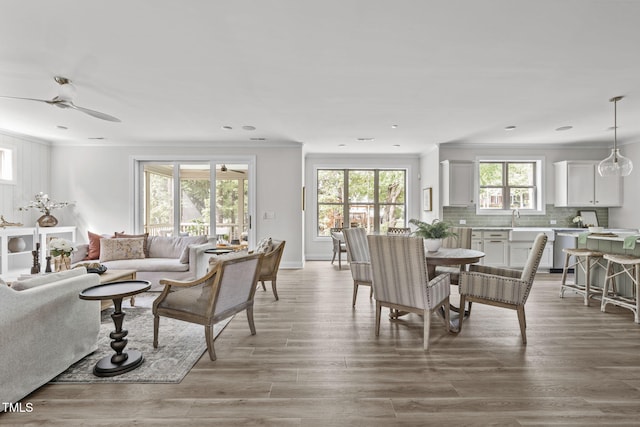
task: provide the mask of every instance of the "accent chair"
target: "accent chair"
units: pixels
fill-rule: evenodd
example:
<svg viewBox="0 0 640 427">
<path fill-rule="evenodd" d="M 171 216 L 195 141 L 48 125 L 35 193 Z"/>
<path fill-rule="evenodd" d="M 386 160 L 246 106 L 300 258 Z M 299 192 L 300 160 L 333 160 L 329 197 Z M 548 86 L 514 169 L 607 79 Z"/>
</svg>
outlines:
<svg viewBox="0 0 640 427">
<path fill-rule="evenodd" d="M 353 280 L 353 288 L 352 307 L 355 307 L 358 288 L 361 285 L 370 287 L 370 299 L 373 295 L 372 278 L 369 250 L 367 239 L 367 234 L 365 228 L 350 228 L 343 231 L 347 250 L 347 256 L 350 264 L 350 268 Z"/>
</svg>

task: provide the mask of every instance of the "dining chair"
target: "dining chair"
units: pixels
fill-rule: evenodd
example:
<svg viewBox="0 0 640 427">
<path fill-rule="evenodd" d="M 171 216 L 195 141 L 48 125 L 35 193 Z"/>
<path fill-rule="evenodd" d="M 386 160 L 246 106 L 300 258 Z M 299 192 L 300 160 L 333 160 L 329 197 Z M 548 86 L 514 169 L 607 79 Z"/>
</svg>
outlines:
<svg viewBox="0 0 640 427">
<path fill-rule="evenodd" d="M 386 234 L 389 235 L 407 235 L 407 236 L 411 233 L 411 229 L 407 227 L 389 227 Z"/>
<path fill-rule="evenodd" d="M 162 293 L 154 300 L 152 310 L 154 317 L 154 335 L 153 344 L 154 348 L 158 348 L 159 320 L 160 316 L 168 317 L 192 323 L 204 325 L 206 343 L 210 359 L 215 360 L 213 325 L 241 311 L 246 311 L 251 335 L 256 335 L 253 314 L 254 297 L 263 254 L 259 253 L 242 255 L 234 254 L 229 257 L 221 255 L 210 261 L 210 270 L 202 277 L 192 281 L 160 280 L 160 284 L 165 285 Z"/>
<path fill-rule="evenodd" d="M 347 255 L 353 280 L 353 286 L 352 307 L 355 307 L 358 288 L 361 285 L 370 287 L 370 299 L 373 295 L 372 278 L 369 250 L 367 239 L 367 233 L 365 229 L 359 227 L 357 228 L 351 228 L 343 230 L 347 251 Z"/>
<path fill-rule="evenodd" d="M 517 311 L 523 344 L 527 344 L 526 330 L 525 304 L 528 298 L 547 240 L 546 234 L 540 232 L 534 241 L 523 271 L 511 269 L 485 266 L 475 264 L 470 266 L 468 271 L 461 271 L 459 283 L 460 301 L 460 307 L 464 307 L 465 301 L 474 302 L 510 309 Z M 464 316 L 460 316 L 459 323 L 459 331 L 462 330 Z"/>
<path fill-rule="evenodd" d="M 471 249 L 472 241 L 472 227 L 450 227 L 451 232 L 455 234 L 444 239 L 443 238 L 442 247 L 445 248 L 458 248 Z M 467 267 L 463 265 L 458 265 L 454 266 L 436 266 L 436 274 L 450 273 L 450 279 L 452 284 L 457 285 L 459 282 L 459 271 Z"/>
<path fill-rule="evenodd" d="M 368 235 L 372 273 L 372 282 L 376 304 L 376 319 L 375 334 L 379 337 L 381 312 L 383 306 L 398 311 L 415 313 L 423 316 L 424 327 L 423 336 L 423 347 L 426 351 L 429 346 L 429 337 L 432 313 L 443 308 L 445 328 L 448 333 L 450 329 L 449 303 L 450 287 L 449 274 L 444 274 L 431 279 L 428 275 L 422 238 L 403 236 Z"/>
<path fill-rule="evenodd" d="M 333 256 L 330 264 L 333 264 L 337 255 L 338 258 L 339 269 L 341 269 L 341 258 L 342 260 L 341 254 L 347 252 L 343 232 L 343 228 L 331 228 L 330 233 L 332 238 L 333 248 Z"/>
<path fill-rule="evenodd" d="M 266 291 L 265 281 L 270 281 L 275 299 L 279 301 L 276 284 L 280 262 L 284 251 L 286 241 L 272 240 L 272 244 L 269 250 L 263 252 L 263 258 L 261 264 L 259 276 L 258 280 L 260 281 L 262 288 Z"/>
</svg>

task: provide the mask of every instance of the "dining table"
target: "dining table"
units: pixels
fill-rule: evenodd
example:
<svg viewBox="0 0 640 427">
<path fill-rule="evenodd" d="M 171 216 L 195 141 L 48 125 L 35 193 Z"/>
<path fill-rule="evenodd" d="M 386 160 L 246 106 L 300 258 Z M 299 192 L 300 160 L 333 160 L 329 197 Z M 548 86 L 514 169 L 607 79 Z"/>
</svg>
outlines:
<svg viewBox="0 0 640 427">
<path fill-rule="evenodd" d="M 476 250 L 463 248 L 441 248 L 437 251 L 431 252 L 426 252 L 425 256 L 427 264 L 427 271 L 430 279 L 436 278 L 436 266 L 460 266 L 460 268 L 466 270 L 468 265 L 479 262 L 485 256 L 484 252 Z M 469 310 L 463 308 L 450 305 L 450 309 L 455 313 L 459 313 L 462 311 L 465 318 L 470 314 Z M 456 316 L 451 316 L 450 320 L 453 330 L 459 330 L 459 314 Z M 444 319 L 444 312 L 441 312 L 440 314 Z"/>
</svg>

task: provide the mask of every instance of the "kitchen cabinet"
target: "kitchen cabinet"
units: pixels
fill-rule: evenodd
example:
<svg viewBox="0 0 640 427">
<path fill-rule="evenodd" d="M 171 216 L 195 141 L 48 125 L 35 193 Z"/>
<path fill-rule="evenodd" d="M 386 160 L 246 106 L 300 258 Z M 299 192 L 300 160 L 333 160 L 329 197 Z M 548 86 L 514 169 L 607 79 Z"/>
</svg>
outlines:
<svg viewBox="0 0 640 427">
<path fill-rule="evenodd" d="M 474 164 L 470 161 L 460 161 L 446 160 L 441 162 L 441 198 L 442 206 L 466 206 L 473 205 L 475 200 L 474 189 Z"/>
<path fill-rule="evenodd" d="M 525 266 L 529 256 L 533 242 L 510 242 L 510 257 L 509 266 L 512 268 L 522 268 Z M 553 267 L 553 242 L 548 241 L 545 247 L 540 261 L 539 268 L 549 269 Z"/>
<path fill-rule="evenodd" d="M 508 231 L 474 231 L 472 234 L 472 249 L 481 251 L 485 253 L 485 257 L 481 260 L 480 264 L 495 267 L 504 267 L 508 266 L 509 245 L 508 236 Z"/>
<path fill-rule="evenodd" d="M 598 161 L 562 161 L 554 163 L 555 171 L 555 206 L 562 207 L 613 207 L 622 205 L 622 177 L 601 177 L 597 171 Z"/>
</svg>

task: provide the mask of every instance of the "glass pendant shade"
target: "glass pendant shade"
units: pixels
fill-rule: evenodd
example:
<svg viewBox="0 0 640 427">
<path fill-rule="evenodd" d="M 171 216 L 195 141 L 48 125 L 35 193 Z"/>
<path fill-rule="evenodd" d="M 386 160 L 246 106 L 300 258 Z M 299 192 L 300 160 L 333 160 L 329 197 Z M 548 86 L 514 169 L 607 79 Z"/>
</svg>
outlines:
<svg viewBox="0 0 640 427">
<path fill-rule="evenodd" d="M 619 153 L 619 149 L 615 148 L 607 158 L 601 161 L 598 166 L 598 171 L 601 176 L 629 176 L 633 167 L 631 160 L 623 156 Z"/>
<path fill-rule="evenodd" d="M 631 160 L 621 155 L 617 146 L 617 102 L 623 98 L 622 96 L 618 96 L 610 99 L 609 101 L 614 103 L 614 145 L 610 155 L 599 163 L 598 167 L 598 171 L 601 176 L 629 176 L 633 168 L 633 165 Z"/>
</svg>

